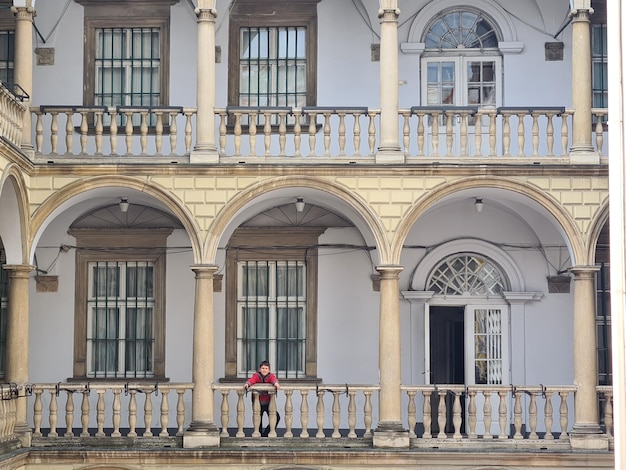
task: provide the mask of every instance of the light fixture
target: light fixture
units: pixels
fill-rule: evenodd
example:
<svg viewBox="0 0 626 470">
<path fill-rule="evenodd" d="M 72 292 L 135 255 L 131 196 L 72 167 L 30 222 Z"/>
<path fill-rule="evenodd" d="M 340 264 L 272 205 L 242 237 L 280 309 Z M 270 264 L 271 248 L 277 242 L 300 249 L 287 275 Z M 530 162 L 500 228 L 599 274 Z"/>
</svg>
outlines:
<svg viewBox="0 0 626 470">
<path fill-rule="evenodd" d="M 125 197 L 123 197 L 120 199 L 119 206 L 122 213 L 126 213 L 128 211 L 129 207 L 129 203 L 127 198 Z"/>
<path fill-rule="evenodd" d="M 301 212 L 304 210 L 305 204 L 304 200 L 302 197 L 298 197 L 296 200 L 295 204 L 297 212 Z"/>
<path fill-rule="evenodd" d="M 482 198 L 475 198 L 474 205 L 475 210 L 477 213 L 481 213 L 483 209 L 484 205 Z"/>
</svg>

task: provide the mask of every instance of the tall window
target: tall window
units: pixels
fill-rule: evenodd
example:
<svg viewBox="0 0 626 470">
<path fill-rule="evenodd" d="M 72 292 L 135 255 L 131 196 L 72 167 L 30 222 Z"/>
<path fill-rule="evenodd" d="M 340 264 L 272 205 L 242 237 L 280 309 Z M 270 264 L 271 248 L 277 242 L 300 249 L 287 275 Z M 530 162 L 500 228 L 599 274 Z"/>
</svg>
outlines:
<svg viewBox="0 0 626 470">
<path fill-rule="evenodd" d="M 254 0 L 236 0 L 230 12 L 229 63 L 229 87 L 228 106 L 291 107 L 315 106 L 316 102 L 317 21 L 317 4 L 320 0 L 269 0 L 261 2 Z"/>
<path fill-rule="evenodd" d="M 611 350 L 611 322 L 610 299 L 610 288 L 609 263 L 601 263 L 596 278 L 596 323 L 597 353 L 598 363 L 597 367 L 598 373 L 598 385 L 612 385 Z"/>
<path fill-rule="evenodd" d="M 154 263 L 142 261 L 96 261 L 88 263 L 89 275 L 87 351 L 89 377 L 154 377 L 154 372 L 155 315 Z"/>
<path fill-rule="evenodd" d="M 0 82 L 5 83 L 14 83 L 14 54 L 15 44 L 14 31 L 6 30 L 2 30 L 0 33 Z"/>
<path fill-rule="evenodd" d="M 606 2 L 602 0 L 594 0 L 593 4 L 594 12 L 590 17 L 591 24 L 592 76 L 592 106 L 599 108 L 608 108 L 608 80 L 607 33 Z"/>
<path fill-rule="evenodd" d="M 317 239 L 324 229 L 318 228 L 277 228 L 241 227 L 231 237 L 227 251 L 226 270 L 226 357 L 225 374 L 227 379 L 245 377 L 258 368 L 259 361 L 268 360 L 279 377 L 308 379 L 317 377 L 316 357 L 317 337 Z"/>
<path fill-rule="evenodd" d="M 237 304 L 238 316 L 238 372 L 246 375 L 255 370 L 261 361 L 268 360 L 273 364 L 273 368 L 288 377 L 303 377 L 305 369 L 306 321 L 306 264 L 302 261 L 246 261 L 238 263 L 238 300 Z"/>
<path fill-rule="evenodd" d="M 455 8 L 443 12 L 431 21 L 424 34 L 425 52 L 423 58 L 422 76 L 423 90 L 422 102 L 428 106 L 475 106 L 498 105 L 500 93 L 501 58 L 498 51 L 498 34 L 493 22 L 480 11 L 467 8 L 461 9 Z"/>
<path fill-rule="evenodd" d="M 4 378 L 6 369 L 6 346 L 7 334 L 8 312 L 9 278 L 9 273 L 4 268 L 6 261 L 5 252 L 0 242 L 0 378 Z"/>
</svg>

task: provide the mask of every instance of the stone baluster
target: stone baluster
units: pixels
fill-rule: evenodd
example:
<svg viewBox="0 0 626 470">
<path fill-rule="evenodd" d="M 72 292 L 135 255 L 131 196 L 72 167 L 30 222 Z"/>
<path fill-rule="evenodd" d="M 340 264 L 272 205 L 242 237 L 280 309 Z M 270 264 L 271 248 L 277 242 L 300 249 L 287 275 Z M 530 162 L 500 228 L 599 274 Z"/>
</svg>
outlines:
<svg viewBox="0 0 626 470">
<path fill-rule="evenodd" d="M 368 138 L 369 154 L 374 156 L 376 148 L 376 137 L 375 118 L 377 113 L 374 111 L 368 111 L 369 122 L 368 127 Z"/>
<path fill-rule="evenodd" d="M 357 436 L 355 429 L 356 429 L 356 400 L 355 402 L 356 390 L 349 390 L 348 393 L 349 398 L 348 409 L 348 425 L 349 427 L 348 438 L 356 438 Z"/>
<path fill-rule="evenodd" d="M 275 391 L 270 391 L 270 401 L 268 409 L 269 413 L 268 412 L 269 424 L 269 431 L 268 438 L 276 438 L 277 436 L 276 432 L 277 418 L 277 414 L 276 395 Z"/>
<path fill-rule="evenodd" d="M 462 437 L 460 430 L 461 430 L 462 416 L 462 409 L 460 400 L 462 392 L 456 391 L 454 392 L 453 415 L 453 422 L 454 432 L 453 439 L 461 439 Z"/>
<path fill-rule="evenodd" d="M 496 438 L 503 439 L 508 439 L 507 426 L 507 412 L 506 399 L 508 395 L 508 391 L 504 390 L 498 391 L 499 399 L 499 405 L 498 409 L 499 415 L 499 434 Z"/>
<path fill-rule="evenodd" d="M 489 113 L 489 141 L 490 151 L 489 155 L 492 156 L 496 155 L 496 146 L 497 142 L 496 131 L 496 124 L 497 114 L 495 110 Z"/>
<path fill-rule="evenodd" d="M 547 112 L 546 115 L 547 119 L 546 128 L 547 155 L 549 157 L 554 157 L 554 126 L 553 121 L 556 113 L 551 112 Z"/>
<path fill-rule="evenodd" d="M 283 157 L 286 156 L 285 147 L 286 149 L 286 134 L 287 134 L 286 130 L 287 110 L 281 110 L 278 112 L 279 116 L 279 156 Z"/>
<path fill-rule="evenodd" d="M 339 110 L 338 115 L 339 119 L 338 132 L 339 154 L 341 157 L 345 156 L 346 132 L 345 119 L 346 113 Z"/>
<path fill-rule="evenodd" d="M 485 390 L 487 391 L 483 391 L 484 399 L 483 411 L 484 427 L 485 427 L 484 434 L 485 439 L 493 436 L 491 432 L 492 416 L 491 395 L 491 391 Z"/>
<path fill-rule="evenodd" d="M 148 132 L 149 128 L 148 123 L 148 111 L 142 110 L 140 113 L 141 118 L 140 123 L 140 139 L 141 155 L 146 155 L 147 153 Z"/>
<path fill-rule="evenodd" d="M 460 118 L 461 116 L 460 131 L 460 156 L 464 157 L 468 156 L 468 125 L 467 123 L 469 115 L 467 111 L 461 111 Z"/>
<path fill-rule="evenodd" d="M 191 151 L 192 135 L 192 121 L 193 111 L 187 109 L 184 114 L 186 119 L 185 122 L 185 151 L 188 155 Z"/>
<path fill-rule="evenodd" d="M 602 152 L 604 140 L 604 134 L 603 113 L 595 113 L 595 140 L 596 150 L 599 154 Z"/>
<path fill-rule="evenodd" d="M 224 110 L 220 110 L 219 113 L 220 118 L 219 131 L 219 154 L 225 154 L 226 149 L 227 137 L 227 119 L 228 113 Z"/>
<path fill-rule="evenodd" d="M 361 155 L 360 149 L 361 145 L 361 126 L 360 122 L 361 114 L 360 112 L 355 112 L 353 116 L 354 116 L 353 133 L 354 156 L 357 157 Z"/>
<path fill-rule="evenodd" d="M 405 157 L 410 155 L 410 120 L 411 114 L 409 110 L 401 110 L 400 113 L 403 119 L 403 143 L 404 153 Z"/>
<path fill-rule="evenodd" d="M 522 440 L 523 436 L 521 432 L 522 426 L 522 407 L 521 402 L 522 392 L 517 391 L 514 396 L 514 428 L 515 430 L 513 438 L 515 440 Z"/>
<path fill-rule="evenodd" d="M 372 405 L 371 398 L 372 392 L 368 390 L 364 391 L 365 398 L 364 409 L 364 425 L 365 427 L 364 436 L 369 436 L 372 432 Z"/>
<path fill-rule="evenodd" d="M 58 143 L 58 113 L 55 111 L 50 111 L 51 119 L 51 135 L 50 139 L 51 145 L 51 155 L 57 155 L 58 153 L 57 147 Z"/>
<path fill-rule="evenodd" d="M 66 117 L 65 138 L 66 151 L 66 155 L 72 154 L 73 144 L 73 124 L 72 119 L 73 115 L 71 111 L 65 113 Z"/>
<path fill-rule="evenodd" d="M 255 438 L 261 437 L 261 434 L 259 430 L 261 423 L 261 410 L 257 392 L 253 390 L 253 403 L 252 407 L 253 411 L 253 430 L 252 437 Z"/>
<path fill-rule="evenodd" d="M 155 111 L 154 113 L 156 117 L 155 134 L 155 155 L 162 155 L 163 125 L 163 111 Z"/>
<path fill-rule="evenodd" d="M 36 145 L 36 151 L 41 153 L 43 142 L 43 124 L 42 117 L 43 113 L 40 111 L 35 111 L 36 117 L 36 123 L 35 127 L 36 133 L 35 141 Z"/>
<path fill-rule="evenodd" d="M 309 156 L 314 157 L 316 156 L 316 141 L 317 125 L 316 127 L 317 121 L 317 113 L 313 110 L 308 111 L 309 119 L 309 126 L 308 130 L 309 136 Z"/>
<path fill-rule="evenodd" d="M 339 431 L 340 419 L 340 409 L 339 394 L 342 392 L 337 391 L 333 391 L 332 418 L 333 429 L 332 438 L 338 438 L 342 436 Z"/>
<path fill-rule="evenodd" d="M 569 394 L 568 392 L 559 392 L 560 400 L 560 405 L 559 409 L 560 413 L 560 428 L 561 433 L 559 438 L 561 439 L 567 437 L 568 421 L 568 411 L 567 398 Z"/>
<path fill-rule="evenodd" d="M 169 130 L 170 151 L 170 155 L 176 155 L 178 133 L 177 122 L 178 111 L 170 111 L 168 116 Z"/>
<path fill-rule="evenodd" d="M 534 157 L 539 156 L 539 127 L 538 120 L 541 113 L 535 111 L 531 113 L 532 117 L 532 121 L 531 136 L 533 152 L 532 155 Z"/>
<path fill-rule="evenodd" d="M 263 131 L 264 131 L 264 154 L 267 158 L 271 156 L 271 146 L 272 128 L 271 124 L 272 116 L 272 112 L 267 109 L 264 113 L 264 127 Z"/>
<path fill-rule="evenodd" d="M 568 112 L 564 112 L 561 117 L 561 145 L 562 151 L 561 156 L 567 155 L 568 151 L 569 134 L 568 121 L 568 117 L 572 114 Z"/>
<path fill-rule="evenodd" d="M 110 141 L 111 155 L 117 155 L 118 126 L 117 121 L 118 114 L 115 107 L 109 108 L 109 112 L 111 120 L 109 130 L 110 137 L 109 138 Z"/>
<path fill-rule="evenodd" d="M 301 405 L 300 410 L 302 430 L 300 436 L 302 438 L 308 438 L 309 436 L 308 427 L 309 417 L 308 394 L 308 390 L 300 390 L 301 398 Z"/>
<path fill-rule="evenodd" d="M 242 127 L 241 123 L 242 113 L 238 111 L 233 112 L 235 119 L 233 130 L 234 152 L 233 157 L 237 157 L 241 156 L 241 143 Z"/>
<path fill-rule="evenodd" d="M 455 117 L 454 112 L 450 111 L 445 111 L 446 121 L 446 156 L 451 157 L 453 156 L 454 138 L 453 126 Z"/>
<path fill-rule="evenodd" d="M 469 403 L 468 406 L 468 438 L 477 438 L 476 428 L 477 422 L 476 394 L 476 390 L 468 390 Z"/>
<path fill-rule="evenodd" d="M 552 432 L 553 420 L 553 411 L 552 400 L 553 392 L 546 390 L 545 393 L 544 416 L 544 425 L 546 432 L 544 439 L 549 440 L 553 440 L 554 436 Z"/>
<path fill-rule="evenodd" d="M 35 389 L 35 395 L 33 417 L 33 422 L 34 426 L 33 437 L 41 437 L 42 435 L 41 431 L 42 415 L 42 408 L 43 410 L 42 401 L 42 396 L 43 390 Z"/>
<path fill-rule="evenodd" d="M 161 431 L 159 434 L 160 437 L 165 437 L 169 436 L 168 428 L 169 420 L 169 402 L 168 398 L 170 389 L 166 389 L 162 391 L 161 402 L 161 407 L 160 409 L 161 413 L 160 417 L 161 427 Z"/>
<path fill-rule="evenodd" d="M 529 411 L 529 426 L 530 428 L 529 439 L 538 439 L 537 428 L 538 423 L 537 408 L 537 402 L 536 400 L 537 392 L 531 392 L 530 396 Z"/>
<path fill-rule="evenodd" d="M 88 128 L 88 113 L 85 111 L 81 111 L 80 136 L 80 150 L 79 155 L 87 155 Z"/>
<path fill-rule="evenodd" d="M 439 118 L 441 114 L 435 111 L 432 116 L 431 136 L 432 144 L 432 157 L 439 157 Z"/>
<path fill-rule="evenodd" d="M 331 127 L 330 123 L 331 111 L 323 111 L 324 119 L 323 131 L 324 139 L 323 137 L 324 147 L 324 157 L 330 157 L 331 132 Z"/>
<path fill-rule="evenodd" d="M 97 411 L 96 416 L 97 428 L 96 437 L 104 437 L 105 435 L 104 431 L 105 411 L 105 397 L 104 399 L 105 389 L 98 389 L 97 391 L 98 397 L 96 409 Z"/>
<path fill-rule="evenodd" d="M 606 400 L 604 408 L 604 418 L 605 430 L 606 434 L 609 438 L 613 436 L 613 398 L 612 391 L 605 391 L 604 394 L 605 400 Z"/>
<path fill-rule="evenodd" d="M 503 156 L 507 157 L 511 157 L 510 149 L 511 139 L 510 116 L 509 112 L 503 112 L 503 124 L 502 128 L 503 148 Z"/>
<path fill-rule="evenodd" d="M 417 420 L 416 414 L 417 410 L 416 406 L 415 399 L 417 391 L 409 390 L 407 391 L 408 397 L 408 407 L 407 411 L 408 415 L 408 429 L 410 438 L 416 438 L 417 436 L 415 432 L 415 428 Z"/>
<path fill-rule="evenodd" d="M 137 435 L 136 429 L 137 413 L 136 390 L 130 390 L 130 395 L 129 404 L 128 408 L 129 408 L 129 428 L 128 437 L 136 437 Z"/>
<path fill-rule="evenodd" d="M 244 390 L 237 390 L 237 430 L 236 437 L 241 438 L 245 437 L 244 429 L 245 417 L 245 413 Z"/>
<path fill-rule="evenodd" d="M 436 438 L 444 439 L 447 437 L 445 432 L 445 428 L 447 419 L 446 398 L 447 392 L 444 390 L 438 390 L 438 422 L 439 432 Z"/>
<path fill-rule="evenodd" d="M 113 392 L 114 396 L 112 409 L 113 413 L 113 420 L 112 418 L 113 426 L 113 431 L 110 437 L 120 437 L 121 435 L 120 429 L 121 415 L 121 404 L 120 400 L 121 390 L 119 389 L 114 389 Z"/>
<path fill-rule="evenodd" d="M 73 391 L 67 390 L 66 393 L 67 394 L 66 398 L 65 415 L 66 431 L 64 437 L 70 438 L 74 436 L 73 430 L 74 412 L 74 404 Z"/>
<path fill-rule="evenodd" d="M 419 156 L 424 156 L 425 131 L 425 127 L 424 122 L 425 124 L 426 114 L 423 112 L 418 112 L 417 115 L 418 120 L 417 129 L 417 147 L 418 145 L 417 154 Z"/>
<path fill-rule="evenodd" d="M 302 113 L 300 109 L 294 109 L 293 112 L 294 121 L 293 130 L 294 152 L 294 157 L 298 158 L 302 156 L 301 151 L 301 146 L 302 134 L 301 123 Z"/>
<path fill-rule="evenodd" d="M 325 437 L 323 429 L 324 421 L 324 406 L 323 397 L 325 392 L 322 390 L 318 390 L 317 396 L 316 413 L 317 432 L 316 435 L 317 438 L 323 438 Z"/>
<path fill-rule="evenodd" d="M 50 430 L 47 437 L 58 437 L 58 433 L 56 429 L 58 420 L 58 407 L 57 398 L 56 394 L 54 390 L 50 390 L 49 418 Z"/>
<path fill-rule="evenodd" d="M 133 130 L 134 132 L 132 118 L 133 120 L 133 115 L 132 111 L 126 111 L 125 114 L 126 118 L 125 131 L 125 135 L 126 155 L 132 155 L 132 148 Z"/>
<path fill-rule="evenodd" d="M 222 429 L 220 435 L 222 437 L 229 437 L 228 431 L 229 413 L 229 405 L 228 400 L 229 390 L 221 390 L 222 399 L 221 404 L 221 421 Z"/>
<path fill-rule="evenodd" d="M 285 400 L 284 415 L 285 429 L 284 438 L 292 438 L 293 436 L 292 428 L 293 422 L 293 407 L 292 400 L 293 390 L 289 389 L 285 391 Z"/>
<path fill-rule="evenodd" d="M 89 429 L 90 411 L 89 394 L 89 390 L 82 390 L 81 411 L 81 423 L 82 429 L 79 437 L 90 437 Z"/>
<path fill-rule="evenodd" d="M 95 112 L 96 121 L 95 126 L 95 151 L 94 155 L 102 155 L 102 147 L 103 125 L 103 111 L 99 110 Z"/>
<path fill-rule="evenodd" d="M 153 410 L 152 399 L 151 391 L 145 391 L 144 412 L 144 416 L 145 430 L 142 437 L 152 437 L 153 435 L 151 430 L 152 424 L 152 414 Z"/>
<path fill-rule="evenodd" d="M 431 407 L 431 395 L 433 393 L 429 390 L 425 390 L 423 393 L 423 414 L 424 432 L 422 437 L 426 439 L 432 438 L 431 427 L 432 422 Z"/>
<path fill-rule="evenodd" d="M 517 113 L 518 121 L 517 137 L 518 147 L 518 157 L 525 157 L 524 149 L 525 145 L 525 125 L 524 121 L 525 115 L 521 112 Z"/>
<path fill-rule="evenodd" d="M 474 140 L 475 142 L 474 157 L 482 157 L 482 131 L 483 133 L 482 124 L 482 119 L 484 115 L 480 109 L 476 115 L 474 124 L 475 134 Z"/>
<path fill-rule="evenodd" d="M 249 124 L 248 128 L 249 140 L 249 154 L 252 158 L 256 156 L 256 150 L 257 128 L 257 121 L 258 113 L 252 109 L 249 114 Z"/>
<path fill-rule="evenodd" d="M 178 396 L 176 409 L 177 411 L 177 424 L 178 428 L 177 431 L 176 436 L 182 436 L 184 432 L 183 428 L 184 424 L 185 414 L 184 398 L 185 390 L 183 389 L 177 389 L 176 391 Z"/>
</svg>

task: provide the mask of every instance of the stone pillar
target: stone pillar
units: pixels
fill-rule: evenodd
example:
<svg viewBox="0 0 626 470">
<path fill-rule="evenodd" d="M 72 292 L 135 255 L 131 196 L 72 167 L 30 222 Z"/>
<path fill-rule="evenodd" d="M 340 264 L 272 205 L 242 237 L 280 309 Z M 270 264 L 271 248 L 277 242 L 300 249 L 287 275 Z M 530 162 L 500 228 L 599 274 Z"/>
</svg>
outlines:
<svg viewBox="0 0 626 470">
<path fill-rule="evenodd" d="M 215 104 L 215 20 L 217 13 L 213 6 L 215 1 L 199 0 L 198 7 L 195 11 L 198 18 L 197 71 L 197 105 L 196 128 L 196 144 L 190 155 L 190 163 L 217 163 L 219 158 L 215 141 L 215 116 L 214 112 Z"/>
<path fill-rule="evenodd" d="M 216 447 L 220 445 L 219 431 L 214 423 L 214 393 L 212 389 L 214 378 L 214 318 L 213 295 L 213 278 L 218 267 L 211 265 L 196 265 L 191 268 L 195 274 L 196 283 L 194 313 L 193 348 L 192 379 L 194 386 L 192 402 L 192 421 L 189 427 L 185 432 L 183 438 L 183 444 L 184 448 L 204 447 L 211 446 Z"/>
<path fill-rule="evenodd" d="M 32 97 L 33 67 L 33 19 L 35 15 L 34 7 L 28 6 L 26 7 L 11 7 L 16 17 L 15 38 L 14 82 L 22 88 L 31 98 L 25 100 L 24 102 L 29 108 Z M 23 123 L 21 148 L 31 159 L 34 158 L 34 148 L 32 142 L 32 128 L 30 111 L 28 108 L 24 116 Z M 26 5 L 31 4 L 30 0 L 26 0 Z"/>
<path fill-rule="evenodd" d="M 401 365 L 401 336 L 398 279 L 403 267 L 397 266 L 378 266 L 377 270 L 380 274 L 380 303 L 379 326 L 379 373 L 381 389 L 379 399 L 379 424 L 374 433 L 373 443 L 375 447 L 409 447 L 409 432 L 402 426 Z"/>
<path fill-rule="evenodd" d="M 570 162 L 575 163 L 599 163 L 599 152 L 595 151 L 592 141 L 592 118 L 591 114 L 592 100 L 590 23 L 589 16 L 593 11 L 589 7 L 576 8 L 576 3 L 571 13 L 573 18 L 572 25 L 572 104 L 574 111 L 572 130 L 572 145 L 570 149 Z"/>
<path fill-rule="evenodd" d="M 21 441 L 23 446 L 29 447 L 32 435 L 27 419 L 27 400 L 25 388 L 29 380 L 29 293 L 28 289 L 29 279 L 29 273 L 33 270 L 33 266 L 27 265 L 5 265 L 4 269 L 9 270 L 8 316 L 7 327 L 5 381 L 17 384 L 19 388 L 19 397 L 16 404 L 16 417 L 14 431 Z"/>
<path fill-rule="evenodd" d="M 399 141 L 399 95 L 398 62 L 398 19 L 400 12 L 397 6 L 397 0 L 383 0 L 379 14 L 381 21 L 380 66 L 380 104 L 381 108 L 380 125 L 380 142 L 376 157 L 376 162 L 387 163 L 404 163 L 404 155 L 400 148 Z"/>
<path fill-rule="evenodd" d="M 579 449 L 599 449 L 608 450 L 608 439 L 599 426 L 597 394 L 596 390 L 597 382 L 597 361 L 596 338 L 595 309 L 595 275 L 598 270 L 596 266 L 575 266 L 569 270 L 574 274 L 574 346 L 573 356 L 574 364 L 574 384 L 577 388 L 575 399 L 575 422 L 570 435 L 572 448 Z"/>
</svg>

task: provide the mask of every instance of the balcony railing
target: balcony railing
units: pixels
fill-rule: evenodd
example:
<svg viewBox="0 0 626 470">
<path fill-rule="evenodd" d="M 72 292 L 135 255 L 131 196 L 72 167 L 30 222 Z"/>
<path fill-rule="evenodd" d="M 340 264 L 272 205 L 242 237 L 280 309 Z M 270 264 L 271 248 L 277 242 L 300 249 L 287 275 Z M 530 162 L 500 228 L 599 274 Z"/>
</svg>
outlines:
<svg viewBox="0 0 626 470">
<path fill-rule="evenodd" d="M 22 138 L 22 133 L 24 117 L 28 108 L 23 101 L 26 96 L 15 92 L 7 86 L 0 86 L 0 136 L 17 147 L 21 146 Z"/>
<path fill-rule="evenodd" d="M 572 427 L 571 415 L 575 405 L 575 386 L 413 385 L 402 387 L 406 423 L 412 447 L 472 447 L 509 446 L 513 448 L 569 448 L 568 433 Z M 29 417 L 33 430 L 33 445 L 59 445 L 79 439 L 82 446 L 103 438 L 141 438 L 148 446 L 151 439 L 180 437 L 190 424 L 192 384 L 57 383 L 33 385 L 29 408 Z M 220 410 L 215 419 L 224 443 L 246 445 L 259 437 L 260 420 L 258 400 L 253 402 L 252 395 L 264 390 L 270 393 L 269 440 L 287 445 L 295 440 L 300 444 L 320 442 L 345 446 L 369 446 L 378 423 L 377 408 L 380 386 L 344 384 L 338 385 L 283 385 L 277 394 L 271 385 L 255 385 L 247 394 L 240 385 L 214 384 L 216 409 Z M 613 420 L 611 387 L 598 387 L 605 432 L 611 439 Z M 278 427 L 276 412 L 282 416 Z M 268 425 L 268 417 L 264 417 L 263 426 Z"/>
<path fill-rule="evenodd" d="M 400 147 L 407 162 L 458 160 L 470 162 L 476 160 L 503 161 L 507 159 L 535 161 L 539 159 L 555 160 L 569 156 L 573 110 L 560 107 L 512 107 L 488 108 L 466 107 L 413 107 L 399 110 L 398 134 Z M 217 151 L 221 162 L 282 162 L 286 159 L 292 163 L 349 162 L 373 162 L 380 137 L 380 110 L 359 107 L 251 108 L 235 107 L 215 110 Z M 34 119 L 35 147 L 38 157 L 88 161 L 85 157 L 138 157 L 147 162 L 152 158 L 188 159 L 195 142 L 195 108 L 167 107 L 116 107 L 43 106 L 30 108 Z M 594 124 L 593 140 L 596 153 L 606 156 L 606 109 L 593 109 Z"/>
</svg>

